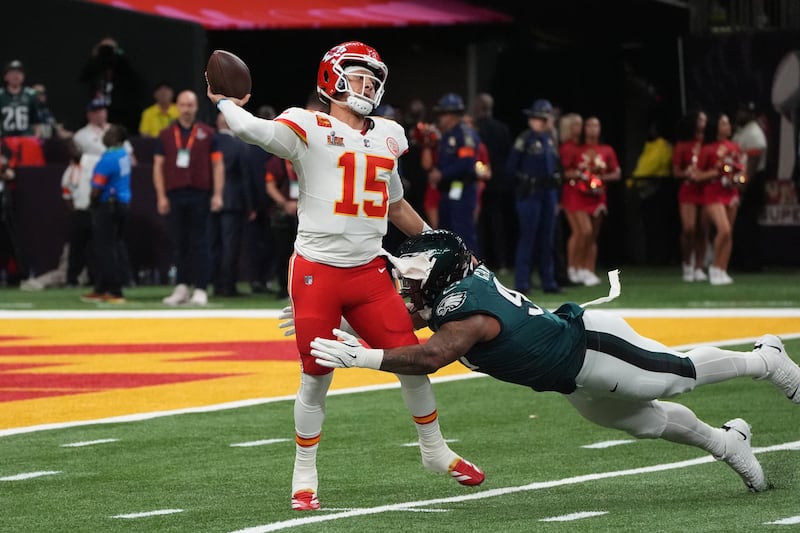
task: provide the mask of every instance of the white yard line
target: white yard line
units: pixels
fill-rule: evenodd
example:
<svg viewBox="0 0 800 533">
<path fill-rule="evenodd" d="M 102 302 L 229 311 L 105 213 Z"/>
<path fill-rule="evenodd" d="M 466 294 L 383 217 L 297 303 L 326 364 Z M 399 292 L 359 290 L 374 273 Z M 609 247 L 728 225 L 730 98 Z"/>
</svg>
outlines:
<svg viewBox="0 0 800 533">
<path fill-rule="evenodd" d="M 604 441 L 586 445 L 581 446 L 581 448 L 590 449 L 603 449 L 621 445 L 630 444 L 638 441 L 634 440 L 612 440 L 608 441 Z"/>
<path fill-rule="evenodd" d="M 526 485 L 493 489 L 452 497 L 392 504 L 375 507 L 355 509 L 331 514 L 321 514 L 327 510 L 323 507 L 320 511 L 309 513 L 302 517 L 238 530 L 232 533 L 264 533 L 341 519 L 407 510 L 414 508 L 479 500 L 503 496 L 509 494 L 539 490 L 619 477 L 652 473 L 690 467 L 715 462 L 712 456 L 708 455 L 696 459 L 625 470 L 589 474 L 556 480 L 533 483 Z M 788 443 L 753 449 L 753 453 L 765 453 L 790 450 L 800 450 L 800 440 Z"/>
<path fill-rule="evenodd" d="M 107 439 L 101 439 L 90 441 L 85 441 L 77 442 L 62 444 L 61 447 L 82 447 L 108 443 L 114 442 L 118 442 L 120 440 L 112 437 Z"/>
<path fill-rule="evenodd" d="M 62 473 L 60 471 L 39 471 L 35 472 L 22 473 L 18 474 L 4 477 L 0 477 L 0 481 L 18 481 L 32 479 L 39 477 L 54 475 Z"/>
<path fill-rule="evenodd" d="M 260 440 L 254 441 L 237 443 L 233 443 L 228 446 L 232 447 L 253 447 L 286 442 L 290 442 L 292 439 L 284 438 L 274 438 L 270 439 Z"/>
<path fill-rule="evenodd" d="M 770 522 L 764 523 L 767 525 L 789 525 L 800 524 L 800 516 L 794 516 Z"/>
<path fill-rule="evenodd" d="M 554 517 L 539 519 L 540 522 L 555 522 L 572 521 L 580 519 L 604 515 L 609 513 L 606 511 L 594 511 L 592 512 L 578 512 Z"/>
<path fill-rule="evenodd" d="M 115 515 L 110 518 L 134 519 L 146 517 L 180 513 L 184 511 L 181 509 L 164 509 L 162 510 L 157 510 L 145 512 L 126 514 Z"/>
</svg>

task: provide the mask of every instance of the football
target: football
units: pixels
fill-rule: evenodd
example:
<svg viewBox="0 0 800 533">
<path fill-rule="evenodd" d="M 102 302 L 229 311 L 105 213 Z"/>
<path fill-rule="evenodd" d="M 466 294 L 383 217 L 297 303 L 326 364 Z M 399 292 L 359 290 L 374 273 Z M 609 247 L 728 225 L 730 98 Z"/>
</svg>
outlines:
<svg viewBox="0 0 800 533">
<path fill-rule="evenodd" d="M 206 72 L 206 79 L 213 93 L 236 98 L 242 98 L 251 92 L 251 76 L 248 66 L 236 55 L 224 50 L 215 50 L 211 55 L 207 63 Z"/>
</svg>

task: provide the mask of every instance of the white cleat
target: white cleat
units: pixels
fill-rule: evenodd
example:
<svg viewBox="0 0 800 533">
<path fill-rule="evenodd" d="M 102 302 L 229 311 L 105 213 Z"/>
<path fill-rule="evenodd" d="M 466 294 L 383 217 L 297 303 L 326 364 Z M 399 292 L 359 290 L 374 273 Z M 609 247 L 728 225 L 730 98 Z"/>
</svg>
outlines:
<svg viewBox="0 0 800 533">
<path fill-rule="evenodd" d="M 692 282 L 695 280 L 694 269 L 693 265 L 684 263 L 682 266 L 682 278 L 684 282 Z"/>
<path fill-rule="evenodd" d="M 189 303 L 196 306 L 206 306 L 208 303 L 208 298 L 207 293 L 204 289 L 194 289 L 194 290 Z"/>
<path fill-rule="evenodd" d="M 760 464 L 754 455 L 751 448 L 751 430 L 749 424 L 740 417 L 727 422 L 721 427 L 724 432 L 725 450 L 723 456 L 715 456 L 715 459 L 726 462 L 733 470 L 737 472 L 751 492 L 760 492 L 769 488 Z"/>
<path fill-rule="evenodd" d="M 186 303 L 189 301 L 190 296 L 188 287 L 184 284 L 179 284 L 175 286 L 175 287 L 171 295 L 162 299 L 162 303 L 171 306 L 175 306 Z"/>
<path fill-rule="evenodd" d="M 794 403 L 800 403 L 800 368 L 788 355 L 780 338 L 774 335 L 767 334 L 760 337 L 755 343 L 753 351 L 761 356 L 767 367 L 767 373 L 761 379 L 767 379 L 779 389 Z"/>
<path fill-rule="evenodd" d="M 694 270 L 693 277 L 694 281 L 708 281 L 708 277 L 701 268 L 697 268 Z"/>
</svg>

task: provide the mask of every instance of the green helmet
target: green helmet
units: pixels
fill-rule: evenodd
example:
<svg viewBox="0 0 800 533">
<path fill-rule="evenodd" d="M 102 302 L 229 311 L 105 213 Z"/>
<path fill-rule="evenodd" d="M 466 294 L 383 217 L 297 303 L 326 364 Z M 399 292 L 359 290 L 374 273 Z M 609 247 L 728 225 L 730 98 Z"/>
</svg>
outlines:
<svg viewBox="0 0 800 533">
<path fill-rule="evenodd" d="M 400 273 L 403 278 L 403 289 L 401 293 L 408 297 L 410 288 L 405 282 L 409 279 L 415 279 L 420 282 L 420 291 L 427 306 L 431 306 L 438 295 L 450 285 L 464 278 L 471 272 L 472 256 L 462 239 L 455 233 L 445 230 L 430 230 L 410 238 L 401 244 L 398 250 L 398 255 L 401 259 L 419 256 L 425 257 L 428 261 L 427 267 L 424 274 L 413 276 L 404 276 Z"/>
</svg>

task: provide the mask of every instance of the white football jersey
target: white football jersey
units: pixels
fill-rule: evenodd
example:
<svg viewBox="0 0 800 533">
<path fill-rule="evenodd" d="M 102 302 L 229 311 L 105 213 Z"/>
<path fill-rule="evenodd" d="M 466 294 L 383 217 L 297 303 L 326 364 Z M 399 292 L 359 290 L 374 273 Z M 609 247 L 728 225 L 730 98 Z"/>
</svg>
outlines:
<svg viewBox="0 0 800 533">
<path fill-rule="evenodd" d="M 339 267 L 348 267 L 362 265 L 374 259 L 381 252 L 383 236 L 387 233 L 388 205 L 403 199 L 403 187 L 398 171 L 398 158 L 409 148 L 403 127 L 394 121 L 379 117 L 371 117 L 373 126 L 365 132 L 358 131 L 328 114 L 299 108 L 288 108 L 275 121 L 288 126 L 303 142 L 299 150 L 288 157 L 298 175 L 299 186 L 298 211 L 299 224 L 295 247 L 296 252 L 309 260 Z"/>
</svg>

